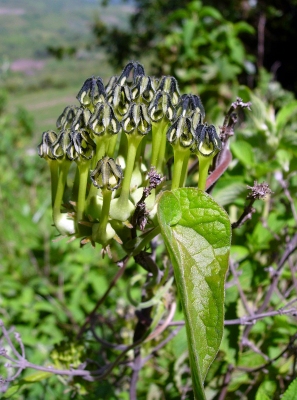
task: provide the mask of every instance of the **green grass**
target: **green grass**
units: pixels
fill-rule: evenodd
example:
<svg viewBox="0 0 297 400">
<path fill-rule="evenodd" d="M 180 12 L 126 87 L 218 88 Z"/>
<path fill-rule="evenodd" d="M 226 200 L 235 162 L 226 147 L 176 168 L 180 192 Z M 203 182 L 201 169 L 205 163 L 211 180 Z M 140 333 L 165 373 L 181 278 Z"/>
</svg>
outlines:
<svg viewBox="0 0 297 400">
<path fill-rule="evenodd" d="M 98 1 L 74 0 L 53 0 L 49 1 L 43 0 L 26 0 L 26 2 L 20 2 L 17 0 L 2 0 L 0 9 L 6 9 L 5 13 L 0 14 L 0 33 L 1 37 L 0 48 L 0 54 L 11 60 L 22 58 L 42 57 L 45 53 L 46 47 L 50 45 L 74 45 L 79 47 L 91 43 L 92 37 L 90 26 L 95 17 L 99 15 L 104 21 L 112 21 L 116 24 L 124 25 L 131 10 L 131 6 L 125 5 L 115 6 L 115 5 L 105 8 L 99 7 Z"/>
</svg>

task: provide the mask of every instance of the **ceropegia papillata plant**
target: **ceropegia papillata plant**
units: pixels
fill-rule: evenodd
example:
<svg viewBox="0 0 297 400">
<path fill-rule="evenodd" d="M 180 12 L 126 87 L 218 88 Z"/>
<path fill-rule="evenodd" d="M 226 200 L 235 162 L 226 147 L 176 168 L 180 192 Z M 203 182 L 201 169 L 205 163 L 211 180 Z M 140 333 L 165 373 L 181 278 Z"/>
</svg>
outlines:
<svg viewBox="0 0 297 400">
<path fill-rule="evenodd" d="M 203 385 L 206 374 L 218 351 L 223 332 L 224 310 L 224 287 L 231 236 L 230 222 L 226 213 L 206 192 L 226 169 L 231 159 L 227 139 L 232 135 L 235 122 L 234 110 L 238 107 L 249 107 L 239 99 L 233 103 L 219 131 L 205 120 L 205 111 L 198 95 L 180 94 L 176 78 L 168 76 L 158 78 L 146 76 L 142 65 L 136 62 L 129 62 L 120 76 L 113 76 L 105 86 L 100 77 L 93 77 L 86 80 L 77 96 L 80 105 L 66 107 L 57 120 L 57 131 L 44 131 L 38 154 L 48 162 L 51 174 L 53 223 L 61 235 L 70 239 L 79 239 L 82 246 L 88 243 L 102 246 L 102 254 L 114 258 L 119 247 L 149 272 L 145 298 L 150 313 L 154 303 L 154 297 L 161 285 L 167 284 L 145 250 L 153 238 L 161 233 L 172 263 L 179 297 L 183 307 L 187 331 L 193 390 L 197 400 L 205 399 Z M 149 326 L 135 341 L 148 337 Z M 159 323 L 163 314 L 156 319 L 152 314 L 152 325 Z"/>
</svg>

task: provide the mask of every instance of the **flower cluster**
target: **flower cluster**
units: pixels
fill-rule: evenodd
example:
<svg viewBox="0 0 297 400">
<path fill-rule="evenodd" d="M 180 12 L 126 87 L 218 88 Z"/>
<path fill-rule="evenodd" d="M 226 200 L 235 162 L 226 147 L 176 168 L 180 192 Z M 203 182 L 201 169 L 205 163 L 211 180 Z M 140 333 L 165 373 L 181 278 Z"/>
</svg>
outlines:
<svg viewBox="0 0 297 400">
<path fill-rule="evenodd" d="M 40 156 L 46 159 L 50 167 L 51 175 L 53 218 L 54 223 L 61 235 L 81 237 L 81 244 L 98 242 L 106 249 L 114 238 L 119 244 L 127 242 L 137 204 L 148 186 L 151 167 L 157 174 L 171 178 L 166 183 L 162 180 L 160 185 L 153 189 L 145 200 L 147 220 L 153 227 L 155 222 L 155 200 L 161 190 L 183 187 L 186 181 L 190 155 L 196 155 L 199 160 L 199 176 L 198 187 L 204 191 L 209 168 L 213 158 L 221 148 L 221 143 L 214 126 L 204 122 L 205 112 L 199 96 L 186 94 L 180 95 L 176 78 L 164 75 L 160 80 L 146 75 L 143 66 L 137 62 L 129 62 L 120 76 L 113 76 L 105 86 L 100 77 L 93 77 L 86 80 L 77 96 L 80 106 L 67 106 L 59 117 L 56 124 L 59 132 L 49 131 L 43 133 L 42 141 L 38 148 Z M 173 163 L 167 162 L 173 159 Z"/>
</svg>

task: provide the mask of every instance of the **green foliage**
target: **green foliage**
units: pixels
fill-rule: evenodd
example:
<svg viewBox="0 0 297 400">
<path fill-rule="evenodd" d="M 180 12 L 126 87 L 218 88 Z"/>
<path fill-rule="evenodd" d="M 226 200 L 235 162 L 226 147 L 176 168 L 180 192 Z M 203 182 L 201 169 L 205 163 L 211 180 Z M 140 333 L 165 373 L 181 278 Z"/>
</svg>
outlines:
<svg viewBox="0 0 297 400">
<path fill-rule="evenodd" d="M 242 75 L 251 75 L 255 74 L 254 58 L 247 54 L 243 43 L 240 38 L 242 34 L 249 35 L 254 34 L 254 29 L 246 22 L 235 22 L 227 21 L 217 9 L 195 0 L 185 2 L 182 9 L 179 2 L 161 2 L 149 4 L 140 1 L 138 12 L 131 17 L 131 29 L 123 31 L 118 27 L 110 27 L 99 20 L 94 25 L 94 33 L 98 37 L 99 45 L 108 50 L 112 65 L 125 61 L 132 56 L 142 57 L 144 49 L 147 48 L 146 57 L 152 54 L 152 71 L 158 75 L 171 75 L 177 77 L 183 90 L 188 92 L 199 93 L 205 101 L 216 99 L 216 104 L 222 102 L 226 105 L 234 96 L 238 78 Z M 143 30 L 143 25 L 147 26 L 147 31 Z M 212 102 L 211 107 L 215 106 Z"/>
<path fill-rule="evenodd" d="M 290 385 L 282 397 L 283 400 L 294 400 L 294 397 L 296 397 L 297 387 L 297 379 L 295 379 Z"/>
<path fill-rule="evenodd" d="M 254 34 L 253 28 L 246 23 L 233 23 L 225 20 L 221 14 L 215 8 L 204 6 L 200 1 L 191 1 L 187 7 L 176 11 L 171 14 L 169 19 L 172 29 L 156 47 L 157 53 L 158 67 L 164 73 L 177 76 L 186 88 L 191 87 L 192 91 L 198 92 L 201 96 L 205 93 L 214 97 L 221 96 L 231 98 L 231 93 L 227 83 L 235 83 L 238 77 L 244 70 L 247 74 L 246 65 L 252 59 L 246 55 L 243 44 L 239 38 L 240 33 Z"/>
</svg>

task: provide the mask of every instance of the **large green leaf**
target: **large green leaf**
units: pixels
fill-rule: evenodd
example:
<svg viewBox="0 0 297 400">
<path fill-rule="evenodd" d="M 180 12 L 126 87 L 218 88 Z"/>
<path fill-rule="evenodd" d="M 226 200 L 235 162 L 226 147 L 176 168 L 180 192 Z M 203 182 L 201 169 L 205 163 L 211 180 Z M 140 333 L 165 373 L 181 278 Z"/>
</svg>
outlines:
<svg viewBox="0 0 297 400">
<path fill-rule="evenodd" d="M 223 332 L 224 312 L 224 289 L 225 277 L 228 266 L 228 260 L 231 236 L 230 222 L 226 213 L 209 195 L 195 188 L 181 188 L 168 192 L 164 192 L 159 201 L 158 210 L 158 218 L 162 234 L 172 262 L 179 294 L 183 307 L 187 331 L 194 393 L 197 400 L 205 399 L 203 384 L 206 374 L 218 351 Z"/>
<path fill-rule="evenodd" d="M 296 399 L 297 387 L 297 377 L 289 386 L 282 397 L 282 400 L 294 400 Z"/>
</svg>

